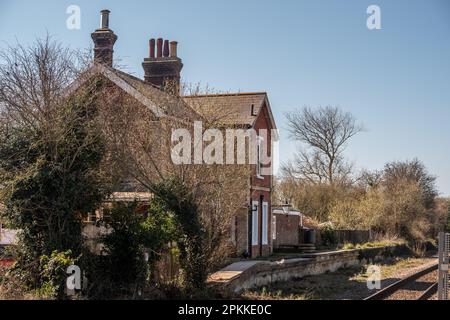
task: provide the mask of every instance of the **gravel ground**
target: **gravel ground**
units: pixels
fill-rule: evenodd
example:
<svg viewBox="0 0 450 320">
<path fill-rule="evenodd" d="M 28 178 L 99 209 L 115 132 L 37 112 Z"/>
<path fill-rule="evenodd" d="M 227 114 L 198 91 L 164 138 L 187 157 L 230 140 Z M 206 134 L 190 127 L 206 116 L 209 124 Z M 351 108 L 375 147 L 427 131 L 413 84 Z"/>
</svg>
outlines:
<svg viewBox="0 0 450 320">
<path fill-rule="evenodd" d="M 408 284 L 402 289 L 389 296 L 386 300 L 417 300 L 421 295 L 426 290 L 434 283 L 437 281 L 437 270 L 430 273 L 419 278 L 413 282 Z"/>
</svg>

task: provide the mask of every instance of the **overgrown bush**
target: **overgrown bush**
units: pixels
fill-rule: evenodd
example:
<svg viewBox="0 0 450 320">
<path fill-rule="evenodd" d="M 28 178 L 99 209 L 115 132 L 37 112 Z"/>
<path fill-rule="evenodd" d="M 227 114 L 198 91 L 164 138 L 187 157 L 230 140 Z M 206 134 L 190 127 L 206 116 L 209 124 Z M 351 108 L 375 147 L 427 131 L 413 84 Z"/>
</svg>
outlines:
<svg viewBox="0 0 450 320">
<path fill-rule="evenodd" d="M 337 240 L 335 236 L 335 234 L 333 228 L 327 226 L 320 229 L 320 233 L 321 245 L 324 246 L 332 246 L 337 244 Z"/>
<path fill-rule="evenodd" d="M 0 130 L 0 179 L 2 186 L 1 199 L 5 205 L 4 214 L 13 227 L 21 230 L 20 236 L 21 250 L 17 259 L 18 267 L 29 273 L 26 282 L 32 287 L 41 287 L 47 281 L 42 278 L 39 268 L 41 256 L 50 256 L 54 251 L 63 252 L 70 250 L 77 257 L 83 249 L 81 214 L 93 211 L 100 206 L 104 198 L 108 194 L 107 183 L 102 174 L 100 167 L 104 152 L 103 140 L 95 128 L 96 101 L 94 96 L 87 94 L 85 96 L 75 97 L 67 101 L 62 101 L 58 108 L 51 113 L 52 123 L 37 124 L 37 127 L 24 127 L 18 126 L 10 130 Z"/>
<path fill-rule="evenodd" d="M 111 232 L 101 237 L 100 241 L 103 243 L 104 247 L 103 257 L 105 261 L 105 269 L 103 271 L 117 290 L 134 288 L 139 284 L 143 284 L 147 276 L 147 272 L 144 257 L 144 248 L 142 238 L 142 230 L 141 226 L 142 216 L 136 215 L 137 202 L 129 204 L 125 203 L 119 203 L 115 204 L 103 222 L 107 228 L 111 230 Z"/>
<path fill-rule="evenodd" d="M 422 196 L 419 186 L 414 182 L 403 180 L 399 180 L 396 185 L 386 188 L 382 186 L 368 191 L 363 197 L 345 202 L 338 202 L 332 207 L 330 216 L 333 222 L 338 228 L 352 229 L 369 229 L 389 235 L 398 235 L 410 241 L 424 241 L 429 233 L 430 229 L 430 223 L 428 219 L 427 211 L 421 201 Z"/>
<path fill-rule="evenodd" d="M 371 172 L 365 171 L 352 183 L 340 184 L 314 183 L 289 177 L 279 183 L 275 197 L 279 199 L 284 198 L 288 199 L 307 216 L 315 217 L 322 223 L 330 222 L 337 229 L 354 229 L 367 230 L 387 236 L 398 236 L 407 240 L 412 246 L 420 251 L 427 239 L 436 237 L 439 231 L 444 230 L 449 214 L 448 200 L 436 198 L 437 194 L 435 183 L 435 177 L 429 174 L 423 164 L 416 159 L 409 161 L 388 163 L 383 170 Z M 333 242 L 324 233 L 325 243 Z"/>
<path fill-rule="evenodd" d="M 53 298 L 62 299 L 66 297 L 65 290 L 65 283 L 68 276 L 66 272 L 68 267 L 72 265 L 76 265 L 78 263 L 79 257 L 73 257 L 73 253 L 69 250 L 64 252 L 53 251 L 50 256 L 45 255 L 41 256 L 40 262 L 40 266 L 42 281 L 42 285 L 37 289 L 38 296 L 45 298 Z"/>
<path fill-rule="evenodd" d="M 349 198 L 342 200 L 336 200 L 330 208 L 330 219 L 338 229 L 360 229 L 364 230 L 374 228 L 378 225 L 383 218 L 382 216 L 384 211 L 383 207 L 385 202 L 383 196 L 385 195 L 378 189 L 371 189 L 364 194 L 358 197 Z"/>
<path fill-rule="evenodd" d="M 99 239 L 104 247 L 102 254 L 98 256 L 92 254 L 86 264 L 89 271 L 88 278 L 91 283 L 88 295 L 95 298 L 118 297 L 136 297 L 144 291 L 147 286 L 152 285 L 150 276 L 154 269 L 155 262 L 159 260 L 163 250 L 169 242 L 174 241 L 177 235 L 175 222 L 172 214 L 164 209 L 158 201 L 153 199 L 145 210 L 139 210 L 139 202 L 125 203 L 116 203 L 107 211 L 103 220 L 98 223 L 105 226 L 110 231 Z"/>
<path fill-rule="evenodd" d="M 166 208 L 163 202 L 159 198 L 155 197 L 150 202 L 146 214 L 146 218 L 141 222 L 142 241 L 148 253 L 148 264 L 151 273 L 154 267 L 155 262 L 159 260 L 163 251 L 169 243 L 175 242 L 178 238 L 178 227 L 174 217 L 174 214 Z M 178 251 L 176 247 L 173 247 L 169 253 L 173 255 L 176 255 Z"/>
<path fill-rule="evenodd" d="M 168 210 L 172 211 L 180 232 L 178 236 L 177 242 L 180 249 L 180 260 L 181 266 L 185 274 L 185 287 L 193 292 L 204 289 L 208 273 L 208 257 L 203 247 L 205 239 L 207 238 L 206 231 L 202 225 L 199 211 L 192 194 L 177 178 L 171 178 L 159 184 L 155 187 L 158 197 Z"/>
</svg>

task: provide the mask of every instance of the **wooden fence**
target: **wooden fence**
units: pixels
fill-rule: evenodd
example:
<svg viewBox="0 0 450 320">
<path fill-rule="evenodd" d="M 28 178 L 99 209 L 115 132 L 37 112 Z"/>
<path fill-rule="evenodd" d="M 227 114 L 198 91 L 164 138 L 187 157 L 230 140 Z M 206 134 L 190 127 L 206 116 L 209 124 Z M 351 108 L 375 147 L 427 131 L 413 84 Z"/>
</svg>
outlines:
<svg viewBox="0 0 450 320">
<path fill-rule="evenodd" d="M 179 255 L 176 249 L 173 245 L 169 245 L 169 246 L 165 248 L 161 254 L 160 259 L 156 262 L 153 275 L 152 276 L 154 281 L 160 284 L 166 284 L 164 285 L 175 284 L 180 282 L 181 276 L 180 270 Z"/>
<path fill-rule="evenodd" d="M 372 239 L 370 230 L 317 230 L 316 237 L 316 245 L 341 245 L 346 243 L 359 244 L 371 241 Z"/>
</svg>

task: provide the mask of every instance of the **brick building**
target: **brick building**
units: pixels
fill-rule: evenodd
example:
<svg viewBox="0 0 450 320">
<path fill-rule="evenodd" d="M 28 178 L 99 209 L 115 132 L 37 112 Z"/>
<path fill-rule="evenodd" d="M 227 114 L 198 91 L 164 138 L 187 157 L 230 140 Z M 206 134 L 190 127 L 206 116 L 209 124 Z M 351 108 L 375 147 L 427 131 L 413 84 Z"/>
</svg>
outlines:
<svg viewBox="0 0 450 320">
<path fill-rule="evenodd" d="M 144 79 L 140 79 L 113 68 L 113 47 L 118 38 L 109 27 L 109 11 L 104 9 L 101 13 L 101 27 L 91 34 L 94 44 L 94 64 L 88 72 L 89 77 L 84 77 L 84 81 L 90 77 L 101 75 L 132 97 L 145 107 L 149 108 L 157 118 L 168 116 L 184 119 L 194 120 L 201 114 L 196 108 L 199 102 L 206 102 L 216 108 L 218 112 L 226 110 L 225 125 L 247 129 L 254 129 L 258 135 L 258 159 L 257 164 L 252 166 L 252 172 L 248 178 L 248 189 L 241 191 L 247 195 L 247 202 L 243 205 L 230 228 L 230 237 L 238 255 L 245 255 L 253 257 L 270 254 L 272 250 L 271 224 L 272 218 L 271 210 L 272 178 L 271 169 L 272 163 L 267 164 L 261 161 L 261 142 L 265 143 L 265 150 L 268 157 L 272 156 L 272 145 L 275 138 L 274 134 L 276 127 L 267 95 L 265 92 L 184 96 L 180 92 L 180 77 L 183 64 L 177 53 L 177 42 L 160 39 L 149 39 L 149 56 L 143 59 Z M 172 101 L 170 110 L 159 106 L 153 101 L 162 101 L 154 97 L 166 96 L 166 101 Z M 75 82 L 70 89 L 70 93 L 80 87 L 83 82 Z M 266 129 L 267 135 L 259 134 Z M 124 190 L 128 192 L 134 192 L 138 190 Z"/>
</svg>

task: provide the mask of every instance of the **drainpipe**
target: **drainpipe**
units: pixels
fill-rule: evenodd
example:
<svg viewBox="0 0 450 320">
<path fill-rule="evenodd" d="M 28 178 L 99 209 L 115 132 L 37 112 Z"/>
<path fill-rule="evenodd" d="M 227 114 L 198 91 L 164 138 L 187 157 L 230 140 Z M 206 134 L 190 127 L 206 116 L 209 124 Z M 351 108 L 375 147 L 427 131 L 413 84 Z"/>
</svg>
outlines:
<svg viewBox="0 0 450 320">
<path fill-rule="evenodd" d="M 301 211 L 300 213 L 300 225 L 303 230 L 303 215 Z"/>
</svg>

